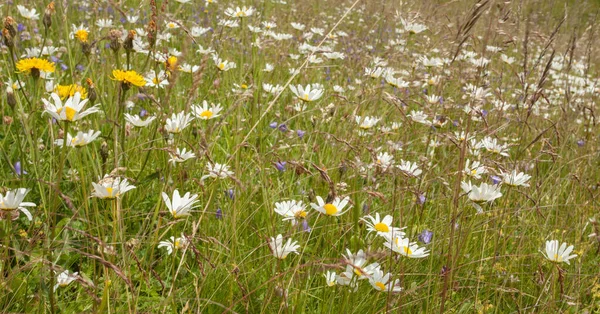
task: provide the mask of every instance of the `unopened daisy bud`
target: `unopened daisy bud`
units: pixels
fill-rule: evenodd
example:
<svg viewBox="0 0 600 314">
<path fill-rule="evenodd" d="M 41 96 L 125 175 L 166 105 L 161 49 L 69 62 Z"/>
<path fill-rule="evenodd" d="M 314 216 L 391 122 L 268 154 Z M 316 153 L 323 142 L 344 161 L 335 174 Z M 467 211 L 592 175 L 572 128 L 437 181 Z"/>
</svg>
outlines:
<svg viewBox="0 0 600 314">
<path fill-rule="evenodd" d="M 52 15 L 55 11 L 54 1 L 52 1 L 46 7 L 43 19 L 43 25 L 45 26 L 46 30 L 50 28 L 52 23 L 52 18 L 51 20 Z"/>
<path fill-rule="evenodd" d="M 17 32 L 16 26 L 15 28 L 16 23 L 12 17 L 10 16 L 9 16 L 5 18 L 4 23 L 4 28 L 8 30 L 8 31 L 11 36 L 12 37 L 16 36 Z"/>
<path fill-rule="evenodd" d="M 2 31 L 2 35 L 4 44 L 8 47 L 12 49 L 14 46 L 14 42 L 13 37 L 10 33 L 9 29 L 5 28 Z"/>
<path fill-rule="evenodd" d="M 122 32 L 116 29 L 113 29 L 109 32 L 108 37 L 110 41 L 110 47 L 116 54 L 121 47 L 121 43 L 120 39 L 122 34 Z"/>
<path fill-rule="evenodd" d="M 94 83 L 92 81 L 89 77 L 88 79 L 87 77 L 86 82 L 88 85 L 88 97 L 90 104 L 93 104 L 97 98 L 97 96 Z"/>
<path fill-rule="evenodd" d="M 3 124 L 7 125 L 11 125 L 13 121 L 13 118 L 10 116 L 4 116 L 3 119 Z"/>
<path fill-rule="evenodd" d="M 14 110 L 14 108 L 16 104 L 16 100 L 13 89 L 11 86 L 7 86 L 6 91 L 6 96 L 8 105 Z"/>
<path fill-rule="evenodd" d="M 128 33 L 128 35 L 123 44 L 123 47 L 127 53 L 131 53 L 131 52 L 133 49 L 133 41 L 135 37 L 136 33 L 134 30 L 130 30 Z"/>
</svg>

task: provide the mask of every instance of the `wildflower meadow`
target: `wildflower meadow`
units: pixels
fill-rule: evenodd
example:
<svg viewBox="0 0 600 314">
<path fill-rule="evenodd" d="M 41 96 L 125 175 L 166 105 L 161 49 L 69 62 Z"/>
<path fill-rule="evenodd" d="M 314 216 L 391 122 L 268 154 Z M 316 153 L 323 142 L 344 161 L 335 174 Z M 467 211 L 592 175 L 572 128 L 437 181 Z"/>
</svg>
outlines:
<svg viewBox="0 0 600 314">
<path fill-rule="evenodd" d="M 382 0 L 97 0 L 10 0 L 1 2 L 0 85 L 0 308 L 2 313 L 591 313 L 600 312 L 600 144 L 598 123 L 600 2 L 556 0 L 451 0 L 396 1 Z"/>
</svg>

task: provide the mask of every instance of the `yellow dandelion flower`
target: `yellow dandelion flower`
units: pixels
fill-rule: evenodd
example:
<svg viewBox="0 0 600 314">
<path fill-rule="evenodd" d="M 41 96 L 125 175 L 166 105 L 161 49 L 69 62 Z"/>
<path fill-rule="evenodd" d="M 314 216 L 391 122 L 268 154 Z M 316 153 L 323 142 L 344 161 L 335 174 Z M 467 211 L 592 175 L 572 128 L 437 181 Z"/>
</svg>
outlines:
<svg viewBox="0 0 600 314">
<path fill-rule="evenodd" d="M 113 70 L 112 74 L 113 74 L 114 78 L 113 79 L 121 82 L 128 85 L 134 85 L 140 87 L 144 86 L 146 84 L 146 80 L 139 74 L 136 72 L 132 70 L 128 71 L 118 70 Z"/>
<path fill-rule="evenodd" d="M 178 59 L 176 56 L 169 56 L 165 63 L 166 68 L 170 71 L 175 71 Z"/>
<path fill-rule="evenodd" d="M 69 97 L 74 96 L 75 93 L 78 92 L 81 94 L 81 98 L 83 99 L 87 99 L 87 90 L 83 87 L 80 85 L 76 84 L 72 84 L 70 85 L 58 85 L 56 86 L 54 91 L 58 94 L 61 100 L 64 100 Z"/>
<path fill-rule="evenodd" d="M 20 73 L 30 74 L 36 78 L 40 76 L 40 71 L 49 72 L 55 72 L 55 64 L 46 60 L 33 57 L 31 58 L 22 59 L 17 62 L 16 67 Z"/>
<path fill-rule="evenodd" d="M 86 43 L 88 40 L 89 32 L 84 29 L 80 29 L 75 32 L 74 35 L 77 39 L 83 43 Z"/>
</svg>

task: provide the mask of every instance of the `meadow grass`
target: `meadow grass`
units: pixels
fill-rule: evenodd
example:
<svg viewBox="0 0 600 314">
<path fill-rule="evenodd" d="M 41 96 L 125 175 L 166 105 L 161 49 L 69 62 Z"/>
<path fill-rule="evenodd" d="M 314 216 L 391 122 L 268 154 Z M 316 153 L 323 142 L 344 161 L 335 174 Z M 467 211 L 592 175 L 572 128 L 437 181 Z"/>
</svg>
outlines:
<svg viewBox="0 0 600 314">
<path fill-rule="evenodd" d="M 229 3 L 224 1 L 123 1 L 15 1 L 0 5 L 3 21 L 0 69 L 2 87 L 0 260 L 3 312 L 186 313 L 433 313 L 596 312 L 600 307 L 598 189 L 600 183 L 597 115 L 597 1 L 418 1 L 255 1 Z M 570 254 L 546 249 L 553 239 L 575 248 Z M 294 201 L 287 221 L 274 209 L 284 201 Z M 185 196 L 179 211 L 169 207 L 175 191 Z M 195 118 L 187 125 L 173 115 L 181 113 Z M 404 235 L 385 233 L 391 227 L 402 228 Z M 79 96 L 87 100 L 83 109 L 75 108 Z M 64 96 L 56 108 L 53 92 Z M 377 214 L 394 222 L 372 221 Z M 144 126 L 126 113 L 150 122 Z M 312 93 L 296 90 L 311 84 Z M 48 60 L 50 64 L 34 63 L 33 58 Z M 290 238 L 296 246 L 280 247 Z M 280 234 L 284 243 L 273 243 Z M 389 282 L 379 276 L 390 273 Z"/>
</svg>

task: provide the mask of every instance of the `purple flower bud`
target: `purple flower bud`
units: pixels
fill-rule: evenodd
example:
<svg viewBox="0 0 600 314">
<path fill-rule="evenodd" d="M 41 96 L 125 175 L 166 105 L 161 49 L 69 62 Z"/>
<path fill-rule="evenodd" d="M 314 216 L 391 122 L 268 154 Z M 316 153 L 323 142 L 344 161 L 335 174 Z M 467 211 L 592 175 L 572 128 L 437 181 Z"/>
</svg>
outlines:
<svg viewBox="0 0 600 314">
<path fill-rule="evenodd" d="M 452 126 L 458 127 L 459 125 L 459 121 L 457 120 L 453 120 L 452 124 L 454 125 Z"/>
<path fill-rule="evenodd" d="M 226 195 L 232 200 L 234 200 L 235 196 L 235 194 L 234 189 L 227 189 L 229 190 L 225 191 Z"/>
<path fill-rule="evenodd" d="M 60 59 L 55 56 L 51 56 L 50 58 L 52 62 L 57 63 L 59 60 Z"/>
<path fill-rule="evenodd" d="M 277 122 L 271 122 L 269 125 L 269 127 L 273 129 L 277 128 L 278 124 Z"/>
<path fill-rule="evenodd" d="M 218 219 L 222 219 L 223 214 L 221 208 L 218 208 L 216 212 L 216 218 Z"/>
<path fill-rule="evenodd" d="M 76 66 L 76 68 L 79 72 L 83 72 L 85 69 L 85 67 L 83 65 L 79 64 Z"/>
<path fill-rule="evenodd" d="M 17 31 L 20 32 L 24 31 L 25 30 L 25 26 L 21 23 L 20 22 L 17 26 Z"/>
<path fill-rule="evenodd" d="M 303 136 L 304 136 L 306 132 L 302 130 L 296 130 L 296 132 L 299 138 L 303 138 Z"/>
<path fill-rule="evenodd" d="M 303 231 L 307 232 L 311 232 L 311 230 L 312 230 L 307 221 L 308 220 L 303 220 L 302 223 L 302 227 Z"/>
<path fill-rule="evenodd" d="M 139 116 L 142 118 L 146 116 L 148 112 L 144 109 L 142 108 L 140 111 Z"/>
<path fill-rule="evenodd" d="M 577 141 L 577 145 L 580 147 L 583 147 L 585 145 L 585 141 L 582 139 L 581 139 Z"/>
<path fill-rule="evenodd" d="M 429 244 L 431 241 L 433 236 L 433 232 L 428 230 L 425 230 L 419 234 L 418 239 L 421 242 L 425 244 Z"/>
<path fill-rule="evenodd" d="M 277 161 L 279 162 L 275 162 L 275 167 L 281 172 L 285 171 L 285 167 L 287 163 L 284 161 Z"/>
<path fill-rule="evenodd" d="M 498 183 L 502 182 L 502 179 L 500 177 L 496 176 L 491 176 L 492 182 L 495 185 L 500 184 Z"/>
<path fill-rule="evenodd" d="M 282 124 L 280 125 L 279 125 L 278 129 L 282 132 L 287 132 L 289 130 L 286 124 Z"/>
<path fill-rule="evenodd" d="M 60 66 L 62 70 L 67 70 L 68 68 L 66 64 L 62 63 L 61 62 Z"/>
<path fill-rule="evenodd" d="M 423 194 L 419 194 L 417 198 L 417 202 L 419 205 L 423 205 L 425 203 L 426 199 L 425 195 Z"/>
<path fill-rule="evenodd" d="M 14 165 L 15 173 L 16 171 L 17 176 L 20 176 L 24 174 L 27 174 L 27 172 L 22 170 L 21 162 L 20 161 L 16 161 Z"/>
<path fill-rule="evenodd" d="M 482 109 L 481 112 L 484 118 L 485 117 L 488 115 L 488 111 L 484 109 Z"/>
</svg>

